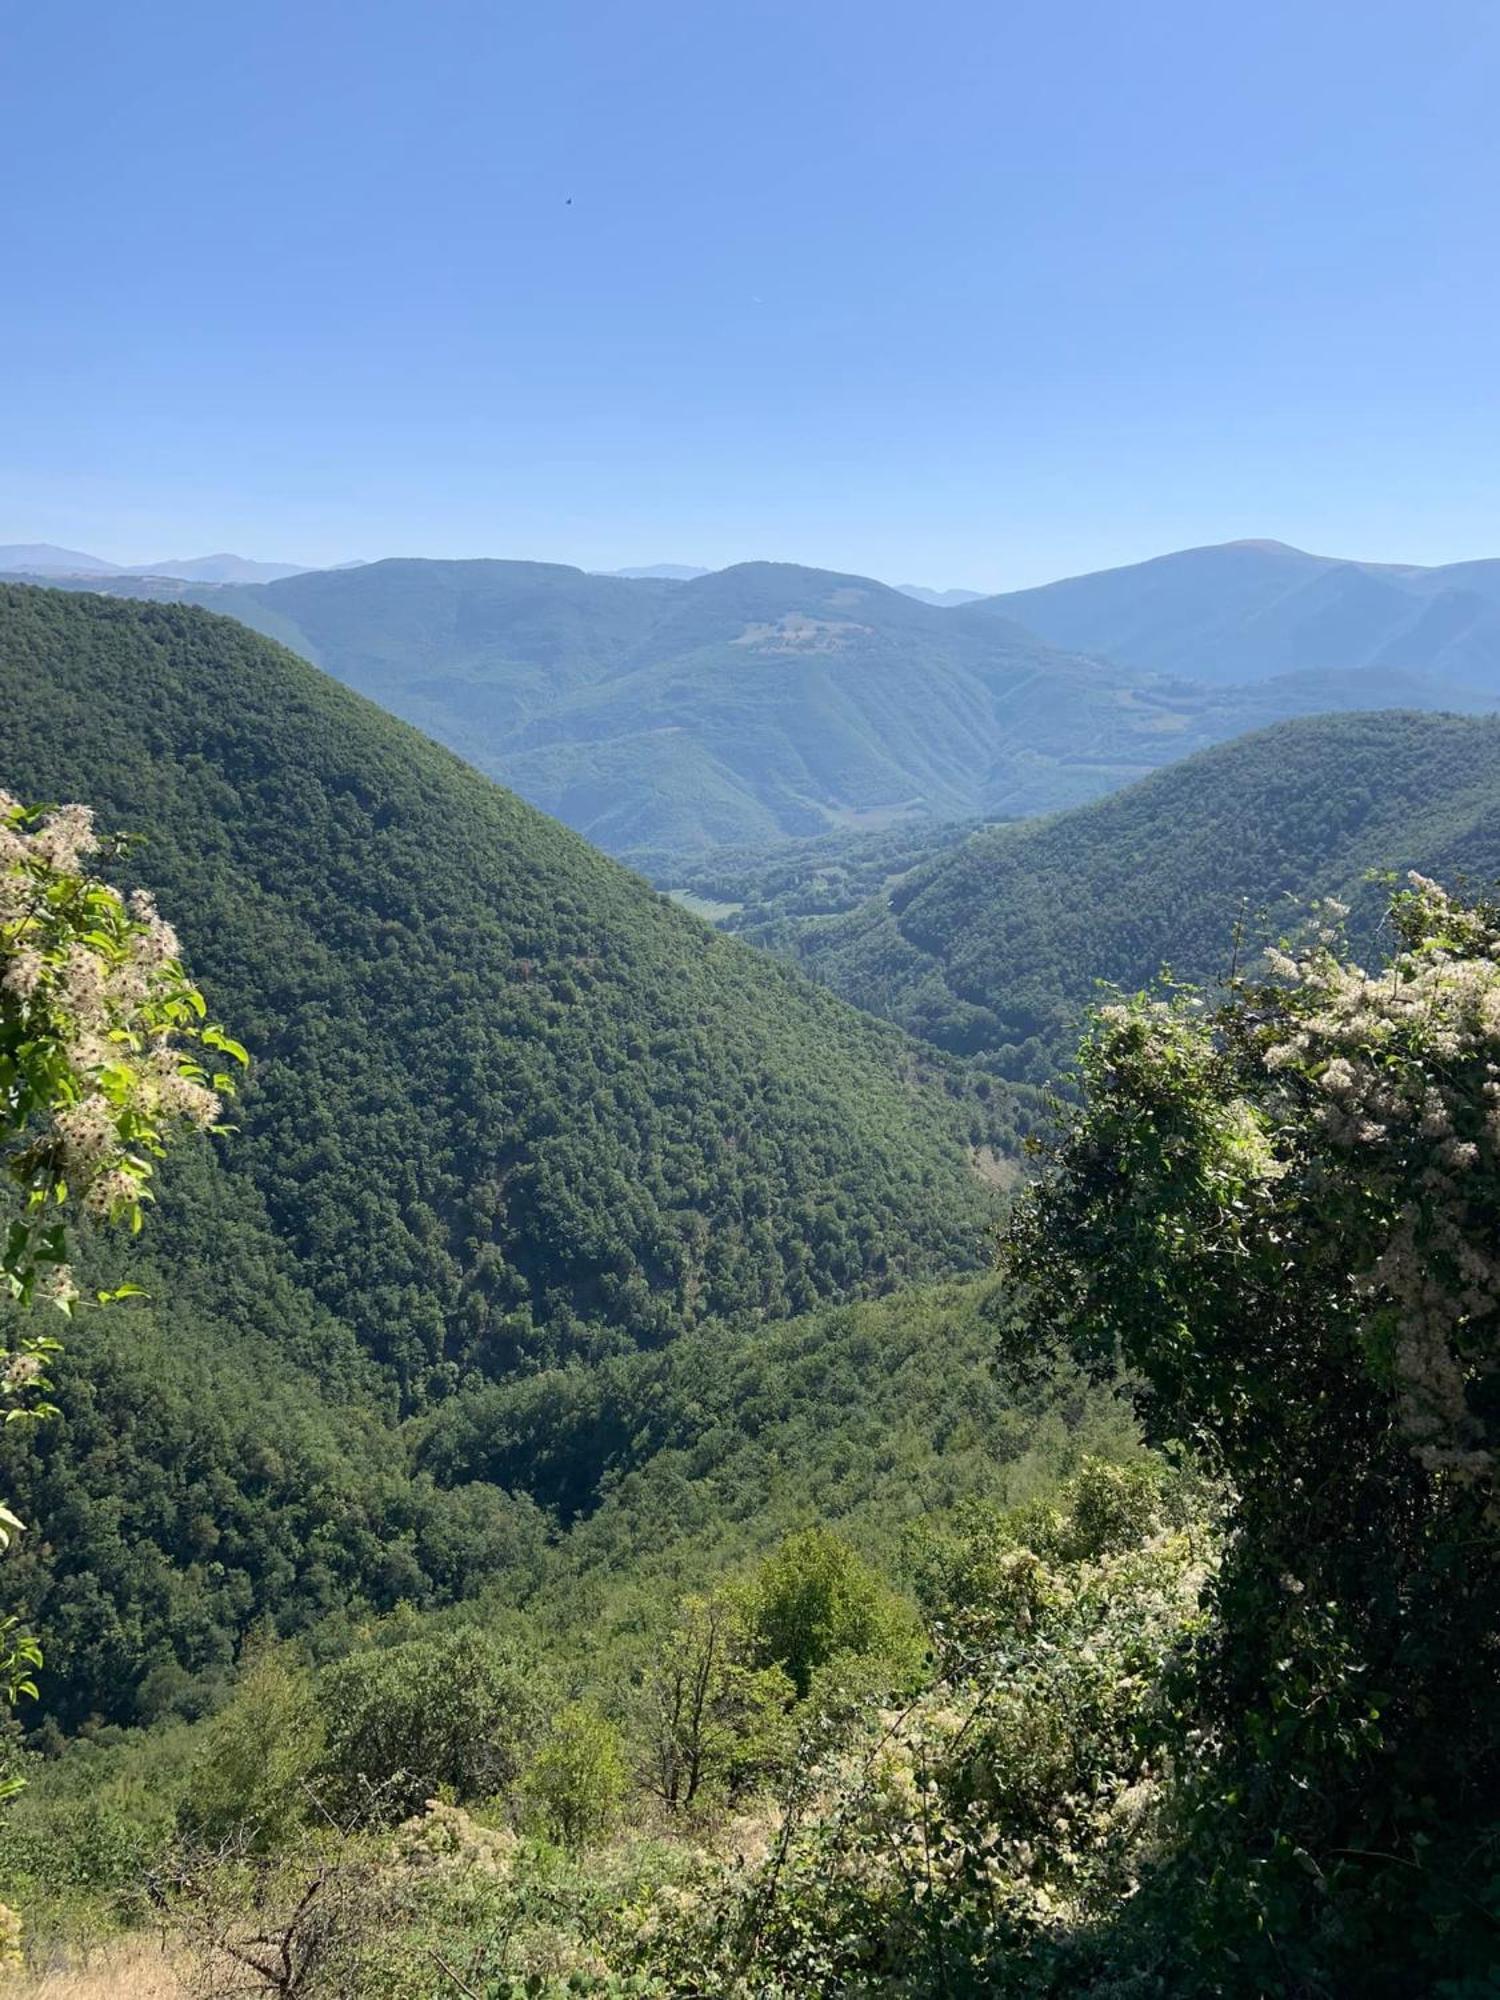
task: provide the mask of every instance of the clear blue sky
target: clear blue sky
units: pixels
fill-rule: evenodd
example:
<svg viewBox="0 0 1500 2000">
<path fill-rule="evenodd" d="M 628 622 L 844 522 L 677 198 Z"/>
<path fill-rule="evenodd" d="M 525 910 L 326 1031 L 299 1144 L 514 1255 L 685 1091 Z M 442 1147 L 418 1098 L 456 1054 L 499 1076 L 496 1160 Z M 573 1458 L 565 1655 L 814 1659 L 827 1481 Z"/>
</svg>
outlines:
<svg viewBox="0 0 1500 2000">
<path fill-rule="evenodd" d="M 1491 0 L 1266 0 L 1252 7 L 1198 0 L 412 0 L 5 0 L 1 7 L 0 541 L 44 538 L 130 561 L 219 550 L 311 562 L 396 553 L 528 555 L 599 566 L 775 556 L 930 583 L 1004 588 L 1199 542 L 1258 535 L 1365 558 L 1435 561 L 1500 552 L 1500 16 Z"/>
</svg>

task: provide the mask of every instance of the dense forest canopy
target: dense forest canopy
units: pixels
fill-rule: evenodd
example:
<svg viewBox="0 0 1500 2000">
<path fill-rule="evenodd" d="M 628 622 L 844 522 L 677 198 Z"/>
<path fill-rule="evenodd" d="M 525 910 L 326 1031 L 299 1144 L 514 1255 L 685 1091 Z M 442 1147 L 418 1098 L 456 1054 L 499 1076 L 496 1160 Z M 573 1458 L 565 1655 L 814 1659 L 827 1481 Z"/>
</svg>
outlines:
<svg viewBox="0 0 1500 2000">
<path fill-rule="evenodd" d="M 140 865 L 180 918 L 189 958 L 256 1055 L 255 1079 L 225 1171 L 252 1184 L 300 1278 L 399 1379 L 406 1394 L 591 1346 L 657 1341 L 710 1313 L 781 1313 L 904 1276 L 971 1267 L 982 1257 L 986 1199 L 967 1150 L 997 1136 L 996 1114 L 959 1073 L 785 969 L 723 938 L 410 731 L 244 629 L 194 610 L 8 588 L 0 599 L 1 748 L 14 783 L 36 798 L 86 794 L 105 818 L 140 835 Z"/>
<path fill-rule="evenodd" d="M 1083 1011 L 1101 981 L 1134 991 L 1169 966 L 1175 977 L 1211 985 L 1299 923 L 1310 899 L 1331 894 L 1351 902 L 1358 940 L 1370 939 L 1388 892 L 1368 876 L 1413 868 L 1478 885 L 1500 876 L 1500 725 L 1491 719 L 1400 713 L 1310 717 L 1202 753 L 1107 800 L 1049 820 L 986 828 L 912 866 L 854 911 L 826 921 L 787 920 L 774 862 L 764 872 L 772 893 L 763 923 L 750 899 L 733 921 L 748 934 L 782 946 L 845 996 L 948 1049 L 979 1058 L 1004 1077 L 1045 1082 L 1067 1065 Z"/>
<path fill-rule="evenodd" d="M 125 1267 L 150 1296 L 77 1333 L 55 1423 L 33 1440 L 7 1439 L 19 1496 L 49 1527 L 16 1561 L 15 1586 L 55 1636 L 46 1705 L 65 1721 L 171 1705 L 194 1679 L 223 1669 L 254 1619 L 303 1624 L 346 1604 L 441 1600 L 533 1558 L 539 1526 L 520 1467 L 508 1492 L 470 1478 L 458 1496 L 412 1468 L 390 1428 L 400 1413 L 519 1372 L 663 1343 L 716 1316 L 757 1324 L 837 1298 L 982 1265 L 995 1197 L 973 1160 L 1010 1130 L 1002 1098 L 796 975 L 716 933 L 434 746 L 244 628 L 196 610 L 11 588 L 0 594 L 0 752 L 14 784 L 36 800 L 89 797 L 102 821 L 140 836 L 120 876 L 149 882 L 178 921 L 188 962 L 255 1057 L 230 1144 L 193 1148 L 162 1181 L 155 1226 Z"/>
</svg>

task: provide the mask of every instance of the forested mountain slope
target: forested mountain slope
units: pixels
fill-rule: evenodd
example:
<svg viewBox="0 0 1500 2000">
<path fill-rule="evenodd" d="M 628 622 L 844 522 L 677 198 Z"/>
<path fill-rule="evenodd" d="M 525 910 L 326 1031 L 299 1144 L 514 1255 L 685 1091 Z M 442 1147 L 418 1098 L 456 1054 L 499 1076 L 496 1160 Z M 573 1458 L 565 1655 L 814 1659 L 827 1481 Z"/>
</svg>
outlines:
<svg viewBox="0 0 1500 2000">
<path fill-rule="evenodd" d="M 453 758 L 255 635 L 196 610 L 6 587 L 0 595 L 0 756 L 10 786 L 34 798 L 80 797 L 145 840 L 138 866 L 179 920 L 194 969 L 257 1057 L 240 1136 L 226 1151 L 226 1172 L 251 1178 L 305 1280 L 414 1394 L 432 1370 L 501 1371 L 536 1353 L 658 1339 L 709 1313 L 790 1311 L 872 1282 L 974 1262 L 983 1212 L 963 1150 L 986 1112 L 963 1099 L 965 1083 L 788 970 L 724 939 Z"/>
<path fill-rule="evenodd" d="M 980 608 L 1021 624 L 1055 645 L 1095 654 L 1135 671 L 1184 675 L 1219 686 L 1300 673 L 1415 673 L 1493 693 L 1500 689 L 1500 560 L 1476 561 L 1431 568 L 1337 560 L 1271 542 L 1241 542 L 1200 548 L 987 599 Z"/>
<path fill-rule="evenodd" d="M 1481 885 L 1500 873 L 1500 720 L 1393 712 L 1296 720 L 1199 755 L 1097 804 L 1051 819 L 987 829 L 912 871 L 850 915 L 782 933 L 782 940 L 838 990 L 948 1048 L 980 1056 L 1003 1075 L 1043 1080 L 1068 1060 L 1080 1014 L 1100 980 L 1138 989 L 1167 964 L 1181 978 L 1210 983 L 1230 969 L 1237 922 L 1243 925 L 1242 961 L 1298 921 L 1299 902 L 1330 893 L 1353 903 L 1356 936 L 1383 904 L 1367 873 L 1412 868 Z"/>
<path fill-rule="evenodd" d="M 68 1357 L 59 1422 L 7 1449 L 33 1456 L 11 1485 L 49 1532 L 20 1559 L 40 1627 L 71 1662 L 50 1685 L 65 1717 L 115 1707 L 159 1668 L 162 1689 L 227 1657 L 246 1622 L 266 1612 L 291 1625 L 350 1603 L 458 1593 L 525 1558 L 530 1504 L 472 1483 L 453 1496 L 412 1475 L 390 1429 L 400 1411 L 536 1366 L 663 1342 L 713 1315 L 756 1323 L 839 1296 L 984 1263 L 992 1196 L 971 1167 L 971 1148 L 1001 1136 L 998 1095 L 803 978 L 715 932 L 401 724 L 240 626 L 189 607 L 0 587 L 0 762 L 7 784 L 32 799 L 82 798 L 141 841 L 125 871 L 151 883 L 179 925 L 192 968 L 255 1058 L 233 1137 L 172 1167 L 140 1250 L 109 1249 L 152 1295 L 80 1326 Z"/>
<path fill-rule="evenodd" d="M 206 604 L 256 627 L 456 750 L 480 769 L 666 883 L 677 865 L 714 848 L 889 826 L 911 816 L 942 820 L 1013 817 L 1084 803 L 1201 747 L 1291 714 L 1374 705 L 1483 706 L 1485 698 L 1441 690 L 1393 667 L 1378 677 L 1309 673 L 1250 688 L 1211 688 L 1061 652 L 985 607 L 935 608 L 868 579 L 784 564 L 748 563 L 686 581 L 600 576 L 546 563 L 393 560 L 248 586 L 204 586 L 158 578 L 75 579 L 76 587 Z"/>
</svg>

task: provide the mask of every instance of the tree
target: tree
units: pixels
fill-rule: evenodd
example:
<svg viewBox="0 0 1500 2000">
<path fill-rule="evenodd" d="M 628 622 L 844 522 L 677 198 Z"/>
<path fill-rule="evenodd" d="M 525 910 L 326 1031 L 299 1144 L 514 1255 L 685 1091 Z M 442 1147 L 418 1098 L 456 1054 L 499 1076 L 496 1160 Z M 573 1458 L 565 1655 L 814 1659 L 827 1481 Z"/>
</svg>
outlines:
<svg viewBox="0 0 1500 2000">
<path fill-rule="evenodd" d="M 790 1534 L 763 1564 L 751 1584 L 748 1615 L 756 1656 L 762 1666 L 780 1666 L 791 1679 L 799 1699 L 806 1697 L 814 1671 L 839 1654 L 909 1656 L 916 1641 L 914 1622 L 906 1609 L 845 1541 L 820 1525 Z"/>
<path fill-rule="evenodd" d="M 10 1301 L 0 1393 L 8 1421 L 51 1413 L 44 1399 L 60 1344 L 26 1310 L 43 1303 L 70 1317 L 80 1299 L 71 1242 L 81 1226 L 107 1221 L 139 1231 L 155 1163 L 182 1129 L 218 1129 L 222 1100 L 233 1088 L 229 1073 L 208 1071 L 200 1053 L 246 1062 L 245 1050 L 205 1020 L 205 1002 L 182 968 L 176 936 L 144 890 L 125 897 L 93 873 L 89 862 L 102 850 L 88 807 L 29 810 L 0 790 L 0 1296 Z M 36 1691 L 30 1670 L 41 1663 L 40 1648 L 13 1617 L 0 1621 L 0 1690 L 10 1702 Z M 10 1509 L 0 1504 L 0 1548 L 23 1526 Z M 96 1292 L 95 1303 L 107 1303 L 134 1288 Z"/>
<path fill-rule="evenodd" d="M 613 1825 L 627 1789 L 626 1767 L 619 1732 L 609 1720 L 584 1704 L 573 1704 L 560 1711 L 526 1779 L 526 1789 L 548 1834 L 575 1857 L 600 1840 Z"/>
<path fill-rule="evenodd" d="M 1409 1980 L 1413 1913 L 1428 1908 L 1432 1930 L 1494 1942 L 1479 1883 L 1500 1787 L 1500 1721 L 1492 1696 L 1500 1622 L 1500 1257 L 1500 911 L 1463 905 L 1418 877 L 1393 906 L 1397 951 L 1374 973 L 1348 962 L 1333 919 L 1300 951 L 1273 954 L 1269 981 L 1237 983 L 1214 1011 L 1188 993 L 1103 1008 L 1081 1052 L 1087 1100 L 1011 1230 L 1005 1261 L 1029 1296 L 1028 1335 L 1061 1338 L 1100 1372 L 1122 1363 L 1139 1380 L 1141 1413 L 1155 1442 L 1194 1451 L 1230 1493 L 1225 1560 L 1208 1596 L 1215 1619 L 1196 1660 L 1190 1703 L 1203 1769 L 1195 1838 L 1225 1921 L 1264 1951 L 1281 1925 L 1328 1923 L 1343 1894 L 1358 1901 L 1348 1938 L 1380 1939 Z M 1214 1826 L 1223 1838 L 1219 1861 L 1202 1857 Z"/>
<path fill-rule="evenodd" d="M 677 1623 L 657 1655 L 645 1687 L 646 1732 L 650 1748 L 649 1786 L 671 1808 L 692 1806 L 709 1793 L 731 1793 L 773 1767 L 785 1750 L 785 1718 L 796 1693 L 791 1679 L 781 1666 L 757 1667 L 752 1657 L 753 1642 L 740 1601 L 725 1591 L 684 1600 Z"/>
<path fill-rule="evenodd" d="M 316 1780 L 331 1809 L 345 1818 L 356 1815 L 386 1820 L 404 1819 L 444 1790 L 461 1803 L 492 1798 L 517 1777 L 540 1716 L 532 1678 L 515 1655 L 480 1631 L 466 1629 L 359 1651 L 325 1669 L 317 1691 L 325 1730 L 325 1749 Z"/>
<path fill-rule="evenodd" d="M 231 1702 L 211 1721 L 190 1775 L 181 1813 L 182 1826 L 195 1839 L 211 1847 L 240 1842 L 248 1852 L 269 1852 L 282 1845 L 302 1822 L 311 1803 L 311 1778 L 322 1750 L 323 1732 L 311 1677 L 291 1666 L 281 1652 L 268 1648 L 252 1658 Z"/>
</svg>

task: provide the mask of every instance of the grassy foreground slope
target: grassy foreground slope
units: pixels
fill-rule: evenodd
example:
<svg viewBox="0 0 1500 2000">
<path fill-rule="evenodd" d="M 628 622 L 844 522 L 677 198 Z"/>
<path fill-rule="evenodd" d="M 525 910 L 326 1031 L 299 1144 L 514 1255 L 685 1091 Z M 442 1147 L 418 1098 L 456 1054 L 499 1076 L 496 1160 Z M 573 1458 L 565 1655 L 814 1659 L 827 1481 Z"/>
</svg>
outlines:
<svg viewBox="0 0 1500 2000">
<path fill-rule="evenodd" d="M 1377 916 L 1384 899 L 1365 879 L 1370 871 L 1412 869 L 1479 885 L 1500 874 L 1500 721 L 1396 712 L 1321 717 L 1291 722 L 1200 754 L 1108 800 L 1057 818 L 984 830 L 907 875 L 848 916 L 793 932 L 797 954 L 840 992 L 952 1050 L 979 1056 L 1007 1077 L 1043 1079 L 1066 1061 L 1084 1008 L 1101 980 L 1132 990 L 1150 982 L 1164 965 L 1189 981 L 1212 982 L 1229 971 L 1237 922 L 1244 928 L 1243 958 L 1298 921 L 1298 901 L 1334 894 L 1352 903 L 1357 934 Z"/>
</svg>

